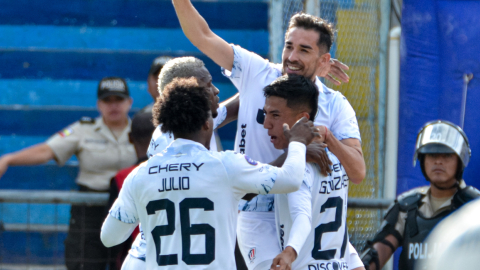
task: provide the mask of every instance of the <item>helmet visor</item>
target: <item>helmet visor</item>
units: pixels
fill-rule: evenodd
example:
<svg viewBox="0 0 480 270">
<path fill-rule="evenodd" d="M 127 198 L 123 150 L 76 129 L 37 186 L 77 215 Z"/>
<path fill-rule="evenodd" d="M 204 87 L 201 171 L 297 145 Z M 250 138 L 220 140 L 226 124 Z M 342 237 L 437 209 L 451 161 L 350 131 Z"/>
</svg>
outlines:
<svg viewBox="0 0 480 270">
<path fill-rule="evenodd" d="M 416 147 L 414 158 L 414 167 L 419 153 L 425 154 L 432 153 L 454 153 L 459 157 L 462 162 L 464 167 L 468 165 L 470 157 L 470 151 L 469 144 L 464 132 L 458 126 L 446 121 L 436 121 L 427 123 L 419 133 L 417 138 Z"/>
</svg>

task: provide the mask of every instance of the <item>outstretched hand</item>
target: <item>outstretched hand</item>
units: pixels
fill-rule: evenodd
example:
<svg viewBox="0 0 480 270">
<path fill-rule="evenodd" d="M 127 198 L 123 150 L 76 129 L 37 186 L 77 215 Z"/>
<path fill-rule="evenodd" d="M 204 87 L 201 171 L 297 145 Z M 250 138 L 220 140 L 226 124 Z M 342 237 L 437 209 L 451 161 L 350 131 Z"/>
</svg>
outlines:
<svg viewBox="0 0 480 270">
<path fill-rule="evenodd" d="M 330 69 L 326 70 L 325 74 L 321 74 L 320 76 L 325 78 L 331 82 L 336 85 L 341 85 L 342 81 L 344 83 L 348 83 L 349 81 L 349 76 L 344 72 L 349 69 L 349 67 L 338 60 L 336 59 L 331 58 L 330 61 Z"/>
<path fill-rule="evenodd" d="M 316 137 L 320 137 L 319 130 L 314 126 L 313 122 L 308 120 L 306 117 L 303 117 L 293 125 L 291 129 L 287 123 L 283 124 L 283 128 L 284 134 L 286 138 L 289 142 L 295 141 L 300 142 L 306 145 L 310 144 L 312 140 Z"/>
</svg>

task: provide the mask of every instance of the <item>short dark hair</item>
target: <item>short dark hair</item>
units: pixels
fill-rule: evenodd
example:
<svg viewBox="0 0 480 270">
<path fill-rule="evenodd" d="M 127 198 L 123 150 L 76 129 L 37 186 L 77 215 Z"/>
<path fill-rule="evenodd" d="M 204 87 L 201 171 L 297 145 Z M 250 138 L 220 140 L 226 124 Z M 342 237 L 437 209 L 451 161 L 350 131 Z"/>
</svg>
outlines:
<svg viewBox="0 0 480 270">
<path fill-rule="evenodd" d="M 132 139 L 141 144 L 148 144 L 150 141 L 155 128 L 152 122 L 152 112 L 140 112 L 135 114 L 132 120 L 131 126 L 131 130 L 130 134 Z"/>
<path fill-rule="evenodd" d="M 168 56 L 160 56 L 156 58 L 155 58 L 152 63 L 150 67 L 149 74 L 149 76 L 154 76 L 152 77 L 158 78 L 160 72 L 163 67 L 168 61 L 172 59 L 172 57 Z"/>
<path fill-rule="evenodd" d="M 334 34 L 335 30 L 333 24 L 324 19 L 305 13 L 301 12 L 292 16 L 289 22 L 289 25 L 287 30 L 285 36 L 286 37 L 290 30 L 295 27 L 302 28 L 306 30 L 312 30 L 316 31 L 319 35 L 319 39 L 317 43 L 318 47 L 321 48 L 323 47 L 328 54 L 334 41 Z"/>
<path fill-rule="evenodd" d="M 318 108 L 318 90 L 313 82 L 309 79 L 303 76 L 294 74 L 288 74 L 280 77 L 264 88 L 264 96 L 267 98 L 272 96 L 276 96 L 285 99 L 287 102 L 287 107 L 296 110 L 306 108 L 307 112 L 309 112 L 310 120 L 314 121 Z"/>
<path fill-rule="evenodd" d="M 195 78 L 176 78 L 170 83 L 165 86 L 163 93 L 157 100 L 153 109 L 153 117 L 155 126 L 161 125 L 161 132 L 170 132 L 181 135 L 190 134 L 200 130 L 203 124 L 208 120 L 210 108 L 208 89 L 200 86 Z"/>
</svg>

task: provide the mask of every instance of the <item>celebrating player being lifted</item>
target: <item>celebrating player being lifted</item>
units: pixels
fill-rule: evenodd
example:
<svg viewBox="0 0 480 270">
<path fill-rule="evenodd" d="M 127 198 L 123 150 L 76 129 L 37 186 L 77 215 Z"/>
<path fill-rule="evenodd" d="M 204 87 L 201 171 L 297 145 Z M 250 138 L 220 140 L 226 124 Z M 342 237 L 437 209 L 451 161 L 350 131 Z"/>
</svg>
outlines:
<svg viewBox="0 0 480 270">
<path fill-rule="evenodd" d="M 283 252 L 274 259 L 271 269 L 275 270 L 294 269 L 352 269 L 364 266 L 354 248 L 349 244 L 346 223 L 348 187 L 348 177 L 341 163 L 329 150 L 328 157 L 333 162 L 332 171 L 328 176 L 322 176 L 316 163 L 307 163 L 302 185 L 298 191 L 292 193 L 275 195 L 275 211 L 278 235 Z M 283 134 L 282 129 L 283 122 L 291 125 L 302 117 L 314 120 L 318 104 L 318 92 L 311 81 L 302 76 L 294 75 L 284 75 L 265 88 L 264 93 L 266 100 L 264 108 L 265 114 L 264 127 L 268 130 L 268 134 L 274 138 L 272 142 L 276 149 L 287 149 L 288 141 Z"/>
<path fill-rule="evenodd" d="M 258 162 L 247 156 L 233 152 L 212 152 L 208 150 L 213 129 L 213 121 L 210 108 L 210 91 L 204 87 L 199 86 L 196 79 L 176 79 L 166 87 L 161 98 L 158 121 L 163 131 L 174 133 L 175 141 L 162 153 L 154 156 L 140 166 L 128 176 L 118 198 L 106 219 L 102 228 L 101 239 L 106 246 L 112 246 L 124 241 L 140 221 L 144 230 L 147 242 L 147 254 L 146 259 L 147 269 L 157 269 L 161 266 L 169 266 L 169 269 L 204 269 L 206 264 L 211 269 L 235 269 L 234 253 L 237 206 L 240 199 L 247 193 L 268 194 L 284 193 L 296 191 L 300 186 L 305 165 L 306 146 L 315 136 L 319 136 L 311 121 L 302 118 L 289 131 L 288 124 L 284 128 L 285 136 L 289 139 L 288 153 L 284 165 L 280 168 Z"/>
<path fill-rule="evenodd" d="M 285 44 L 282 55 L 282 64 L 273 64 L 257 55 L 238 46 L 231 45 L 211 31 L 205 21 L 198 13 L 189 0 L 172 0 L 184 33 L 194 45 L 224 69 L 224 73 L 233 82 L 240 94 L 240 105 L 238 117 L 235 150 L 240 153 L 244 153 L 261 162 L 271 162 L 283 152 L 274 148 L 270 141 L 277 138 L 269 136 L 263 126 L 265 97 L 263 95 L 263 88 L 285 73 L 292 73 L 302 75 L 312 80 L 318 88 L 319 94 L 315 125 L 321 126 L 320 131 L 331 152 L 340 160 L 351 182 L 360 183 L 365 176 L 365 165 L 361 148 L 359 129 L 354 110 L 342 94 L 326 87 L 314 74 L 327 76 L 331 68 L 339 78 L 348 78 L 339 67 L 342 64 L 332 65 L 329 52 L 333 39 L 333 30 L 331 25 L 319 18 L 306 14 L 298 14 L 292 17 L 285 38 Z M 268 267 L 273 259 L 281 250 L 276 240 L 276 232 L 274 214 L 274 195 L 257 197 L 240 205 L 239 225 L 237 231 L 240 248 L 247 262 L 248 268 Z M 329 170 L 328 165 L 321 168 L 324 173 Z"/>
</svg>

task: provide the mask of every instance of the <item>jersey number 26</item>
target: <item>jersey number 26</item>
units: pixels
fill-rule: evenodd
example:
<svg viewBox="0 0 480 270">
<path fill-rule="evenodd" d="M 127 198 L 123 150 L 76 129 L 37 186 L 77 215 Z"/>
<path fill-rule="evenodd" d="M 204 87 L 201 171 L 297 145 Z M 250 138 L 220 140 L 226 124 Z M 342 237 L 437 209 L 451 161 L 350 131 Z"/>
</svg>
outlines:
<svg viewBox="0 0 480 270">
<path fill-rule="evenodd" d="M 179 203 L 182 243 L 182 260 L 188 265 L 209 265 L 215 258 L 215 230 L 210 224 L 190 224 L 189 209 L 202 209 L 205 211 L 214 211 L 214 203 L 207 198 L 186 198 Z M 177 254 L 161 255 L 161 236 L 165 236 L 172 235 L 175 230 L 175 204 L 171 201 L 167 199 L 149 201 L 146 208 L 148 215 L 154 215 L 156 211 L 165 210 L 167 218 L 167 225 L 156 226 L 151 232 L 154 240 L 157 256 L 156 261 L 159 266 L 174 265 L 178 264 Z M 191 254 L 190 251 L 191 244 L 190 235 L 201 235 L 205 235 L 205 254 Z"/>
</svg>

